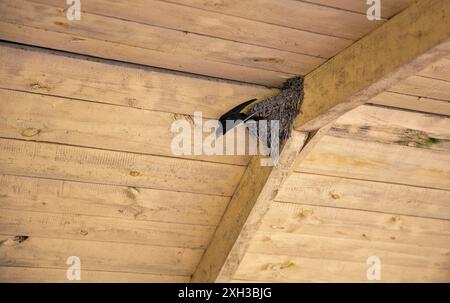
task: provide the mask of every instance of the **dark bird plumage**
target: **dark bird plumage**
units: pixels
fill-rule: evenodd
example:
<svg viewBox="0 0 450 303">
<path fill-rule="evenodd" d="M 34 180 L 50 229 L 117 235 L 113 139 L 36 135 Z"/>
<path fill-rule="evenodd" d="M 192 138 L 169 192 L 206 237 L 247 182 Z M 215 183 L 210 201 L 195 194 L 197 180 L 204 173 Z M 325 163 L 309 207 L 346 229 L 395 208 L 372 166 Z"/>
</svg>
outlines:
<svg viewBox="0 0 450 303">
<path fill-rule="evenodd" d="M 226 121 L 230 120 L 234 121 L 239 120 L 245 121 L 272 120 L 279 120 L 280 129 L 279 136 L 280 142 L 285 142 L 290 136 L 295 117 L 299 114 L 304 95 L 303 86 L 303 77 L 294 77 L 286 81 L 278 94 L 259 102 L 254 99 L 245 102 L 235 107 L 220 117 L 221 126 L 217 129 L 217 135 L 224 134 L 230 130 L 226 128 Z M 271 132 L 270 127 L 270 123 L 268 123 L 267 137 L 269 143 Z M 258 133 L 252 135 L 258 136 Z"/>
<path fill-rule="evenodd" d="M 248 119 L 250 115 L 248 115 L 242 111 L 249 105 L 257 100 L 258 99 L 252 99 L 238 105 L 227 112 L 220 117 L 219 120 L 220 124 L 216 132 L 217 136 L 224 135 L 232 128 L 227 128 L 226 120 L 233 121 L 237 121 L 239 120 L 244 121 Z"/>
</svg>

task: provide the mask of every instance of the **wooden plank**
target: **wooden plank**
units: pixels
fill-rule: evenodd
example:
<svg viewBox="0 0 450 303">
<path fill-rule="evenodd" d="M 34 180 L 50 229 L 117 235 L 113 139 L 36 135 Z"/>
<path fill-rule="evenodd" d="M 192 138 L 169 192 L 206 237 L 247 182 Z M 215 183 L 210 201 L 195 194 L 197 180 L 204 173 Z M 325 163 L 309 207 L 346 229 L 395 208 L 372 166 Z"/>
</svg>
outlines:
<svg viewBox="0 0 450 303">
<path fill-rule="evenodd" d="M 27 1 L 16 2 L 8 0 L 2 0 L 1 5 L 0 15 L 4 24 L 0 33 L 2 39 L 18 42 L 102 57 L 200 74 L 273 86 L 279 85 L 283 82 L 280 77 L 271 83 L 260 83 L 259 79 L 245 78 L 240 74 L 258 70 L 262 75 L 267 70 L 272 77 L 276 73 L 285 79 L 297 75 L 304 75 L 325 61 L 325 59 L 311 56 L 241 43 L 217 38 L 158 27 L 83 12 L 83 22 L 69 22 L 66 17 L 66 12 L 53 6 L 49 6 Z M 60 45 L 58 40 L 62 37 L 67 39 L 69 34 L 71 41 L 75 36 L 78 41 Z M 29 36 L 31 32 L 38 33 L 43 31 L 47 33 L 37 39 Z M 119 28 L 121 31 L 111 31 L 110 28 Z M 21 28 L 27 28 L 29 34 Z"/>
<path fill-rule="evenodd" d="M 88 282 L 107 283 L 171 283 L 185 283 L 189 282 L 190 278 L 189 276 L 174 276 L 162 275 L 140 274 L 121 272 L 95 271 L 83 270 L 81 281 L 68 281 L 66 275 L 67 269 L 56 269 L 40 268 L 18 267 L 8 266 L 6 267 L 0 267 L 0 281 L 4 283 L 6 282 L 23 283 L 78 283 L 76 282 L 84 283 Z"/>
<path fill-rule="evenodd" d="M 245 280 L 265 282 L 377 282 L 375 281 L 368 281 L 367 276 L 368 265 L 364 262 L 348 262 L 332 260 L 316 259 L 287 256 L 279 256 L 259 254 L 247 254 L 234 278 L 240 280 Z M 442 270 L 431 268 L 422 268 L 398 266 L 386 265 L 382 265 L 381 282 L 448 282 L 450 279 L 450 274 L 448 270 Z"/>
<path fill-rule="evenodd" d="M 195 0 L 163 0 L 166 2 L 176 3 L 229 15 L 237 16 L 242 18 L 264 22 L 307 31 L 356 40 L 369 32 L 378 26 L 382 22 L 369 22 L 365 15 L 322 6 L 300 1 L 278 0 L 217 1 Z"/>
<path fill-rule="evenodd" d="M 86 270 L 94 270 L 124 272 L 146 274 L 144 273 L 167 275 L 190 275 L 194 269 L 203 251 L 183 248 L 127 244 L 59 239 L 31 236 L 22 242 L 16 241 L 14 236 L 0 235 L 0 266 L 38 267 L 39 268 L 68 269 L 66 261 L 69 256 L 75 256 L 80 257 L 82 273 Z"/>
<path fill-rule="evenodd" d="M 209 194 L 231 196 L 245 170 L 246 167 L 223 164 L 164 157 L 101 150 L 47 143 L 38 143 L 18 140 L 0 139 L 0 173 L 7 174 L 59 179 L 106 184 L 159 189 Z"/>
<path fill-rule="evenodd" d="M 230 198 L 218 196 L 196 194 L 141 188 L 85 183 L 48 179 L 0 175 L 0 208 L 24 211 L 35 211 L 61 214 L 97 216 L 122 219 L 130 219 L 148 221 L 155 221 L 171 223 L 181 223 L 216 226 L 220 219 Z"/>
<path fill-rule="evenodd" d="M 116 1 L 96 0 L 87 2 L 83 6 L 83 12 L 87 12 L 110 17 L 116 17 L 135 22 L 199 34 L 254 45 L 289 51 L 297 53 L 326 58 L 331 57 L 344 48 L 351 44 L 352 40 L 329 36 L 301 30 L 236 17 L 229 15 L 218 13 L 162 1 L 146 0 L 133 1 L 132 6 L 125 0 Z M 61 7 L 61 2 L 56 0 L 32 0 L 36 2 Z"/>
<path fill-rule="evenodd" d="M 205 118 L 218 118 L 225 112 L 244 101 L 254 98 L 265 98 L 276 94 L 278 90 L 252 85 L 246 85 L 235 83 L 173 73 L 151 68 L 102 60 L 96 60 L 86 57 L 22 46 L 18 47 L 4 42 L 0 42 L 0 61 L 3 68 L 0 71 L 0 87 L 65 97 L 138 108 L 192 115 L 196 111 L 202 112 Z"/>
<path fill-rule="evenodd" d="M 346 49 L 306 76 L 304 81 L 305 97 L 302 104 L 302 114 L 297 117 L 294 125 L 297 130 L 309 131 L 317 129 L 332 121 L 350 109 L 367 102 L 368 100 L 410 76 L 415 74 L 429 65 L 447 56 L 450 52 L 450 2 L 445 0 L 419 0 L 381 26 Z M 443 26 L 436 27 L 435 22 L 439 19 Z"/>
<path fill-rule="evenodd" d="M 448 81 L 450 81 L 450 60 L 449 58 L 445 58 L 441 60 L 440 60 L 434 64 L 431 65 L 417 74 L 419 76 Z"/>
<path fill-rule="evenodd" d="M 446 249 L 450 249 L 450 221 L 385 213 L 381 213 L 358 210 L 317 206 L 301 204 L 274 202 L 264 218 L 260 230 L 266 232 L 281 232 L 319 237 L 327 237 L 337 239 L 364 240 L 368 242 L 384 242 L 394 244 L 403 244 Z"/>
<path fill-rule="evenodd" d="M 294 131 L 291 138 L 286 143 L 280 156 L 278 165 L 274 167 L 268 166 L 261 166 L 261 157 L 253 157 L 226 210 L 197 268 L 192 277 L 192 282 L 202 282 L 229 281 L 244 255 L 250 240 L 258 228 L 265 213 L 268 209 L 280 185 L 292 169 L 292 163 L 299 153 L 308 135 Z"/>
<path fill-rule="evenodd" d="M 3 234 L 12 235 L 22 235 L 42 237 L 56 237 L 64 239 L 86 240 L 162 246 L 186 247 L 191 248 L 205 248 L 215 228 L 211 226 L 194 225 L 125 219 L 89 216 L 76 214 L 59 214 L 30 211 L 26 211 L 3 209 L 0 215 L 0 226 Z"/>
<path fill-rule="evenodd" d="M 436 99 L 441 100 L 450 101 L 450 81 L 439 80 L 417 76 L 413 76 L 399 83 L 390 89 L 390 91 L 404 94 L 423 97 Z"/>
<path fill-rule="evenodd" d="M 303 204 L 325 206 L 383 212 L 424 217 L 444 219 L 450 220 L 450 192 L 446 191 L 377 182 L 342 178 L 300 173 L 295 173 L 289 177 L 280 190 L 275 200 Z"/>
<path fill-rule="evenodd" d="M 309 2 L 326 6 L 348 10 L 361 13 L 366 14 L 368 9 L 371 5 L 366 4 L 366 1 L 354 0 L 306 0 Z M 381 16 L 385 18 L 389 18 L 398 13 L 402 10 L 408 7 L 415 0 L 392 0 L 388 1 L 380 1 L 381 7 Z"/>
<path fill-rule="evenodd" d="M 216 61 L 211 61 L 207 62 L 203 61 L 201 55 L 195 60 L 186 55 L 179 54 L 175 57 L 171 54 L 117 43 L 104 40 L 97 40 L 82 36 L 58 32 L 52 32 L 48 38 L 49 30 L 3 22 L 0 21 L 0 36 L 2 40 L 15 42 L 30 45 L 36 45 L 55 50 L 59 50 L 86 55 L 142 65 L 146 67 L 155 66 L 173 71 L 181 71 L 201 75 L 263 85 L 270 87 L 281 87 L 285 80 L 296 75 L 291 74 L 242 66 L 233 65 Z M 134 99 L 130 99 L 132 103 Z"/>
<path fill-rule="evenodd" d="M 418 243 L 414 245 L 369 241 L 365 240 L 353 240 L 339 239 L 328 237 L 314 236 L 272 231 L 274 232 L 258 232 L 251 245 L 248 251 L 250 253 L 257 253 L 271 255 L 279 255 L 308 258 L 322 260 L 320 259 L 353 262 L 359 262 L 364 263 L 369 256 L 376 256 L 380 258 L 383 267 L 388 265 L 423 268 L 431 268 L 450 271 L 450 262 L 448 256 L 450 250 L 448 249 L 423 247 Z"/>
<path fill-rule="evenodd" d="M 127 151 L 145 154 L 174 157 L 171 147 L 172 139 L 176 136 L 171 131 L 171 126 L 174 121 L 180 119 L 186 119 L 194 130 L 194 124 L 192 116 L 186 116 L 169 113 L 87 102 L 71 99 L 0 89 L 0 137 L 58 143 L 122 151 Z M 195 156 L 180 156 L 186 158 L 239 165 L 247 165 L 249 160 L 250 156 L 211 156 L 205 155 Z M 191 139 L 191 150 L 194 151 L 194 140 Z M 35 135 L 27 137 L 32 130 Z M 204 131 L 203 137 L 210 135 Z"/>
<path fill-rule="evenodd" d="M 416 96 L 412 96 L 389 92 L 384 92 L 369 100 L 370 103 L 380 105 L 393 107 L 417 111 L 426 112 L 443 115 L 450 116 L 450 103 L 446 101 L 435 100 Z"/>
<path fill-rule="evenodd" d="M 368 78 L 363 77 L 361 82 L 344 91 L 345 98 L 353 95 L 359 91 L 358 87 L 363 83 L 371 84 L 373 79 L 378 79 L 404 64 L 414 59 L 412 63 L 397 70 L 372 87 L 370 93 L 366 91 L 364 95 L 366 103 L 369 95 L 374 96 L 396 82 L 414 74 L 429 64 L 450 53 L 450 44 L 447 40 L 450 35 L 450 29 L 435 32 L 434 23 L 436 16 L 441 16 L 444 23 L 450 23 L 450 4 L 441 0 L 424 0 L 408 9 L 399 17 L 393 18 L 393 22 L 389 22 L 379 30 L 372 32 L 368 37 L 361 40 L 345 50 L 338 64 L 333 63 L 333 59 L 323 65 L 319 69 L 323 75 L 316 78 L 319 92 L 330 93 L 330 89 L 335 84 L 335 80 L 342 76 L 348 79 L 347 75 L 352 69 L 360 67 L 359 74 L 368 71 L 368 67 L 378 70 Z M 222 272 L 226 270 L 227 255 L 233 256 L 234 242 L 240 238 L 241 228 L 246 224 L 241 224 L 241 219 L 237 222 L 227 218 L 227 213 L 232 214 L 235 209 L 243 209 L 233 207 L 233 197 L 223 219 L 219 224 L 218 228 L 199 265 L 198 270 L 194 273 L 192 281 L 197 282 L 215 282 Z M 324 105 L 320 102 L 327 102 L 330 98 L 311 99 L 311 95 L 314 95 L 314 91 L 309 84 L 305 86 L 305 95 L 308 96 L 307 107 L 304 106 L 307 99 L 303 100 L 302 113 L 296 121 L 297 127 L 302 126 L 301 130 L 314 130 L 333 120 L 337 112 L 341 114 L 360 104 L 363 94 L 356 96 L 353 102 L 348 102 L 351 106 L 345 106 L 334 112 L 325 119 L 320 119 L 319 115 L 327 111 L 341 100 L 331 106 Z M 243 197 L 248 197 L 245 201 L 251 200 L 250 208 L 254 206 L 255 196 L 265 191 L 264 184 L 270 181 L 270 171 L 263 169 L 252 169 L 252 162 L 248 168 L 249 175 L 245 174 L 236 192 L 239 196 L 241 191 Z M 425 152 L 436 152 L 437 157 L 433 155 L 434 165 L 417 174 L 429 173 L 434 174 L 428 181 L 436 181 L 438 186 L 447 186 L 446 172 L 439 172 L 444 176 L 439 175 L 435 170 L 442 169 L 444 163 L 448 162 L 447 157 L 432 150 Z M 368 53 L 379 59 L 378 63 L 390 60 L 383 69 L 383 64 L 373 64 L 376 68 L 366 63 L 375 61 L 365 60 Z M 403 56 L 405 42 L 413 42 L 412 50 L 407 50 L 406 58 L 401 58 L 400 50 Z M 304 123 L 313 120 L 321 122 L 316 127 L 302 128 Z M 375 46 L 375 53 L 370 54 L 374 45 L 381 45 L 385 48 L 379 55 Z M 398 58 L 392 60 L 391 50 L 398 50 Z M 339 90 L 347 85 L 346 81 L 338 81 Z M 290 161 L 286 161 L 286 167 L 292 166 L 295 156 Z M 331 85 L 319 85 L 323 79 Z M 306 161 L 312 157 L 306 153 L 304 157 Z M 263 181 L 253 182 L 263 175 Z M 353 142 L 347 143 L 347 149 L 352 147 Z M 386 169 L 393 171 L 391 162 Z M 317 147 L 312 149 L 312 155 L 316 154 Z M 257 216 L 254 220 L 258 222 L 262 218 Z M 407 176 L 411 179 L 411 172 L 409 171 Z M 245 215 L 249 213 L 246 205 Z M 331 102 L 335 102 L 337 98 L 332 98 Z M 356 79 L 361 80 L 358 76 L 350 79 Z M 407 161 L 405 166 L 412 166 Z M 387 47 L 382 41 L 387 41 Z M 417 39 L 418 32 L 422 33 Z M 239 259 L 233 263 L 240 263 Z M 343 66 L 350 62 L 349 66 Z M 243 238 L 247 237 L 243 232 Z M 338 73 L 335 68 L 339 67 Z M 396 41 L 398 37 L 403 38 Z M 283 149 L 281 156 L 285 153 Z M 360 57 L 365 58 L 360 61 Z M 426 155 L 416 155 L 420 157 Z M 324 160 L 326 166 L 327 159 Z M 223 6 L 219 3 L 218 7 Z"/>
<path fill-rule="evenodd" d="M 384 144 L 374 142 L 325 136 L 308 157 L 297 167 L 297 171 L 302 172 L 360 179 L 394 183 L 440 189 L 450 190 L 450 173 L 448 165 L 450 161 L 450 153 L 422 148 L 417 148 L 400 145 Z"/>
<path fill-rule="evenodd" d="M 387 144 L 401 145 L 411 147 L 441 151 L 450 153 L 450 118 L 445 116 L 440 116 L 381 107 L 373 106 L 361 106 L 340 117 L 334 125 L 329 129 L 328 135 L 340 138 L 345 138 Z"/>
<path fill-rule="evenodd" d="M 449 221 L 381 213 L 297 204 L 275 202 L 265 217 L 262 225 L 233 279 L 281 282 L 306 281 L 367 281 L 366 276 L 367 269 L 366 258 L 374 255 L 381 258 L 382 266 L 382 281 L 448 281 L 450 274 L 448 257 L 450 246 Z"/>
<path fill-rule="evenodd" d="M 363 105 L 341 116 L 333 125 L 331 129 L 340 125 L 348 125 L 352 124 L 355 128 L 362 128 L 367 127 L 370 132 L 370 127 L 377 128 L 375 127 L 390 129 L 416 130 L 426 133 L 432 133 L 446 138 L 450 136 L 450 118 L 445 116 L 416 112 L 402 110 L 377 106 Z"/>
</svg>

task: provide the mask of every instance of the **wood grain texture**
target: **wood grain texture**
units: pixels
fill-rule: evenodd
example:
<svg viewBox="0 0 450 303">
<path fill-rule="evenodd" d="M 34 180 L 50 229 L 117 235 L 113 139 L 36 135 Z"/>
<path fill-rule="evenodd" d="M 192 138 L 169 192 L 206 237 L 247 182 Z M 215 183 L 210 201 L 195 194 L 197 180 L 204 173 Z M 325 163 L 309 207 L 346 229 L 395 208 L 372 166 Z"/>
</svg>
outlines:
<svg viewBox="0 0 450 303">
<path fill-rule="evenodd" d="M 309 0 L 305 1 L 308 2 L 322 5 L 332 7 L 343 9 L 360 13 L 366 14 L 369 6 L 366 1 L 354 0 Z M 412 4 L 414 0 L 391 0 L 389 1 L 380 1 L 381 7 L 381 16 L 385 18 L 389 18 L 398 13 Z"/>
<path fill-rule="evenodd" d="M 446 101 L 436 100 L 417 96 L 413 96 L 396 93 L 388 92 L 384 92 L 380 94 L 369 100 L 369 103 L 385 106 L 423 112 L 428 113 L 450 116 L 450 103 Z"/>
<path fill-rule="evenodd" d="M 411 147 L 400 145 L 395 145 L 325 136 L 322 141 L 297 169 L 297 171 L 311 173 L 360 179 L 394 183 L 440 189 L 450 190 L 450 173 L 448 165 L 450 158 L 450 154 L 446 152 Z"/>
<path fill-rule="evenodd" d="M 362 262 L 351 262 L 297 257 L 276 255 L 254 254 L 246 254 L 246 256 L 234 278 L 234 279 L 239 280 L 266 282 L 369 282 L 366 275 L 368 267 L 365 260 Z M 448 282 L 450 279 L 448 270 L 443 270 L 432 268 L 424 268 L 384 265 L 382 273 L 381 282 Z"/>
<path fill-rule="evenodd" d="M 245 1 L 233 0 L 224 1 L 220 0 L 163 0 L 166 2 L 176 3 L 207 10 L 253 20 L 289 27 L 332 36 L 346 38 L 355 40 L 366 34 L 381 24 L 383 22 L 369 22 L 365 15 L 313 4 L 301 1 L 279 0 L 249 0 Z"/>
<path fill-rule="evenodd" d="M 14 236 L 8 235 L 0 235 L 0 266 L 11 266 L 60 269 L 68 270 L 66 261 L 69 256 L 78 256 L 81 262 L 82 276 L 85 270 L 118 272 L 142 274 L 153 274 L 186 276 L 192 273 L 203 250 L 196 250 L 172 247 L 165 247 L 131 244 L 113 243 L 75 240 L 59 239 L 31 236 L 22 242 L 16 241 Z M 43 273 L 40 277 L 46 277 Z"/>
<path fill-rule="evenodd" d="M 51 37 L 48 37 L 48 30 L 22 25 L 18 25 L 4 22 L 0 22 L 0 37 L 4 40 L 23 44 L 39 46 L 51 49 L 64 51 L 124 62 L 137 64 L 148 67 L 155 66 L 172 71 L 180 71 L 198 75 L 211 76 L 217 78 L 229 79 L 247 83 L 252 83 L 272 87 L 281 87 L 285 80 L 296 75 L 290 74 L 280 72 L 230 64 L 216 61 L 205 62 L 200 55 L 196 61 L 187 55 L 181 54 L 174 56 L 165 52 L 155 51 L 108 41 L 95 39 L 79 35 L 56 32 L 52 32 Z M 257 57 L 256 60 L 260 60 L 265 57 Z M 41 38 L 46 36 L 46 41 Z M 165 45 L 161 41 L 159 45 Z"/>
<path fill-rule="evenodd" d="M 374 106 L 360 106 L 354 110 L 340 117 L 330 129 L 328 135 L 340 138 L 344 138 L 389 144 L 400 145 L 431 150 L 437 150 L 450 153 L 450 118 L 440 115 L 432 115 L 425 113 L 414 112 Z"/>
<path fill-rule="evenodd" d="M 122 219 L 90 216 L 75 214 L 66 214 L 46 213 L 42 212 L 2 209 L 0 216 L 0 227 L 3 234 L 12 235 L 21 235 L 43 237 L 55 237 L 65 239 L 86 240 L 108 242 L 180 247 L 195 248 L 205 248 L 214 230 L 214 227 L 172 223 L 168 223 L 128 219 Z"/>
<path fill-rule="evenodd" d="M 368 242 L 384 242 L 394 244 L 405 244 L 446 249 L 450 249 L 450 221 L 401 215 L 393 213 L 381 213 L 358 210 L 278 202 L 273 202 L 264 219 L 259 231 L 270 232 L 278 232 L 339 239 L 364 240 Z"/>
<path fill-rule="evenodd" d="M 195 194 L 142 188 L 85 183 L 60 180 L 0 175 L 0 208 L 24 211 L 36 211 L 48 213 L 97 216 L 121 219 L 128 219 L 174 223 L 180 223 L 215 226 L 219 221 L 230 198 L 218 196 Z"/>
<path fill-rule="evenodd" d="M 174 121 L 184 119 L 190 123 L 192 134 L 196 126 L 192 116 L 183 115 L 118 106 L 88 102 L 65 98 L 0 89 L 0 137 L 57 143 L 121 151 L 126 151 L 144 154 L 186 158 L 247 166 L 250 156 L 218 156 L 214 155 L 184 156 L 176 156 L 171 149 L 171 143 L 177 133 L 171 133 L 171 126 Z M 194 139 L 191 135 L 191 150 L 194 154 Z M 210 133 L 204 132 L 202 137 L 206 138 Z M 30 134 L 31 130 L 35 134 Z"/>
<path fill-rule="evenodd" d="M 355 43 L 309 74 L 305 78 L 305 98 L 302 104 L 302 110 L 303 114 L 298 116 L 295 122 L 295 128 L 299 130 L 311 131 L 317 129 L 335 119 L 344 112 L 366 102 L 373 97 L 435 62 L 447 56 L 450 52 L 450 2 L 443 0 L 422 0 L 416 2 L 381 26 Z M 437 19 L 443 25 L 436 28 Z"/>
<path fill-rule="evenodd" d="M 229 281 L 247 249 L 248 243 L 259 226 L 260 222 L 275 196 L 279 186 L 293 168 L 292 163 L 300 151 L 306 139 L 307 135 L 303 133 L 293 132 L 292 137 L 288 140 L 283 148 L 279 157 L 279 163 L 275 166 L 261 166 L 261 156 L 253 157 L 238 186 L 198 266 L 192 277 L 192 282 L 202 282 Z"/>
<path fill-rule="evenodd" d="M 395 129 L 414 130 L 421 131 L 425 133 L 433 133 L 444 138 L 450 136 L 450 118 L 444 116 L 418 112 L 408 111 L 392 108 L 387 108 L 380 106 L 363 105 L 347 113 L 336 120 L 332 127 L 337 127 L 340 125 L 347 125 L 352 124 L 355 128 L 374 127 L 382 127 L 388 129 Z"/>
<path fill-rule="evenodd" d="M 446 281 L 450 280 L 449 244 L 449 221 L 400 215 L 395 213 L 382 213 L 330 207 L 322 207 L 310 205 L 274 202 L 264 218 L 260 229 L 252 241 L 248 251 L 233 278 L 240 280 L 283 282 L 361 282 L 368 281 L 366 275 L 368 267 L 366 261 L 369 256 L 378 256 L 382 263 L 381 282 Z M 312 203 L 316 202 L 307 194 L 304 200 Z"/>
<path fill-rule="evenodd" d="M 74 22 L 68 23 L 64 9 L 25 1 L 17 2 L 2 0 L 1 5 L 2 30 L 0 34 L 1 39 L 30 44 L 112 59 L 212 76 L 273 86 L 278 86 L 282 83 L 282 79 L 290 78 L 294 75 L 304 75 L 325 61 L 321 58 L 226 40 L 159 27 L 83 12 L 83 22 Z M 269 83 L 260 78 L 265 76 L 274 79 Z M 259 71 L 260 76 L 251 77 L 252 71 Z M 34 39 L 33 36 L 44 31 L 46 34 Z M 70 43 L 61 44 L 61 39 L 65 39 Z M 111 28 L 121 29 L 110 32 Z"/>
<path fill-rule="evenodd" d="M 166 283 L 185 283 L 189 282 L 190 278 L 189 276 L 173 276 L 165 275 L 143 274 L 139 274 L 123 272 L 94 271 L 84 270 L 83 272 L 81 281 L 71 281 L 67 280 L 66 273 L 67 269 L 32 268 L 28 267 L 0 266 L 0 282 L 29 283 L 37 282 L 44 283 L 92 283 Z"/>
<path fill-rule="evenodd" d="M 416 75 L 424 77 L 448 81 L 450 81 L 450 60 L 449 58 L 445 58 L 441 60 L 440 60 L 434 64 L 433 64 L 421 71 Z"/>
<path fill-rule="evenodd" d="M 116 17 L 135 22 L 213 37 L 254 45 L 325 58 L 329 58 L 345 47 L 351 44 L 352 40 L 329 36 L 282 26 L 240 18 L 229 15 L 172 3 L 152 0 L 143 0 L 133 1 L 132 6 L 125 0 L 116 1 L 96 0 L 83 3 L 83 11 L 110 17 Z M 61 7 L 61 2 L 57 0 L 32 0 L 36 2 Z"/>
<path fill-rule="evenodd" d="M 360 180 L 300 173 L 294 173 L 283 185 L 278 194 L 275 200 L 302 204 L 325 206 L 392 213 L 450 220 L 450 191 L 438 190 L 393 184 Z"/>
<path fill-rule="evenodd" d="M 18 140 L 0 139 L 0 173 L 7 174 L 29 176 L 106 184 L 148 188 L 209 194 L 231 196 L 245 170 L 245 167 L 215 163 L 154 156 L 102 150 L 55 144 L 30 142 Z"/>
<path fill-rule="evenodd" d="M 249 249 L 249 253 L 255 253 L 271 255 L 277 255 L 330 260 L 338 260 L 352 262 L 364 263 L 369 256 L 378 256 L 384 266 L 388 265 L 446 270 L 450 272 L 450 262 L 448 258 L 449 249 L 422 247 L 420 244 L 414 245 L 390 243 L 362 240 L 346 240 L 329 237 L 313 236 L 280 232 L 259 232 L 254 239 Z"/>
<path fill-rule="evenodd" d="M 271 90 L 264 87 L 191 76 L 178 73 L 171 73 L 163 70 L 103 60 L 97 60 L 87 57 L 71 55 L 65 53 L 24 46 L 17 46 L 0 41 L 0 61 L 3 68 L 0 71 L 0 87 L 31 92 L 124 106 L 138 108 L 192 115 L 196 111 L 202 112 L 205 118 L 218 118 L 225 112 L 244 101 L 254 98 L 265 98 L 277 93 L 276 89 Z"/>
<path fill-rule="evenodd" d="M 418 96 L 427 98 L 431 98 L 441 100 L 450 101 L 450 81 L 447 81 L 416 76 L 413 76 L 399 83 L 392 87 L 389 91 L 410 95 Z"/>
</svg>

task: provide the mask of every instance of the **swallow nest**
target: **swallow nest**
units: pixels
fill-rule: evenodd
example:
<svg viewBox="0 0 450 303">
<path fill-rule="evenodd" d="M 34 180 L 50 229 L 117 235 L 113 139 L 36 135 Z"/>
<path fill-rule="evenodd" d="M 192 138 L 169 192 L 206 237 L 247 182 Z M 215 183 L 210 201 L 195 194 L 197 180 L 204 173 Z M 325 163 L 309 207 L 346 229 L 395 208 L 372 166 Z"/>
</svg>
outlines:
<svg viewBox="0 0 450 303">
<path fill-rule="evenodd" d="M 267 135 L 268 142 L 270 148 L 270 137 L 271 133 L 270 124 L 270 120 L 278 120 L 280 128 L 279 133 L 280 144 L 283 144 L 286 140 L 290 138 L 295 117 L 300 113 L 300 109 L 304 96 L 303 81 L 303 77 L 295 77 L 290 79 L 289 79 L 284 83 L 283 87 L 278 95 L 269 98 L 263 101 L 258 103 L 251 109 L 249 114 L 256 116 L 261 119 L 268 120 Z"/>
</svg>

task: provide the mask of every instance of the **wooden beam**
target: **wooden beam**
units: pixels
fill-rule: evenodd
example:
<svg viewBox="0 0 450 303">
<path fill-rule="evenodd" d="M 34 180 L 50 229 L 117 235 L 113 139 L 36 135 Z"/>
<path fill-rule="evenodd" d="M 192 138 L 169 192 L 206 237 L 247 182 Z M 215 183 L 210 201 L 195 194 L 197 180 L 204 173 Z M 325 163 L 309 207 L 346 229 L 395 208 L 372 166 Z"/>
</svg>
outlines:
<svg viewBox="0 0 450 303">
<path fill-rule="evenodd" d="M 305 97 L 302 107 L 302 114 L 296 118 L 295 127 L 292 138 L 286 143 L 280 155 L 280 161 L 277 167 L 261 167 L 257 156 L 252 159 L 239 184 L 192 278 L 192 282 L 204 282 L 229 281 L 236 270 L 248 247 L 249 241 L 255 233 L 270 205 L 274 199 L 280 186 L 291 172 L 327 131 L 331 122 L 344 113 L 365 102 L 374 96 L 407 77 L 415 74 L 430 64 L 450 54 L 450 2 L 446 0 L 424 0 L 417 2 L 397 16 L 305 77 Z M 302 150 L 306 137 L 304 131 L 314 131 L 323 127 Z M 434 26 L 439 19 L 440 26 Z"/>
<path fill-rule="evenodd" d="M 246 250 L 246 246 L 254 233 L 258 228 L 261 220 L 277 193 L 279 185 L 289 175 L 289 171 L 294 160 L 297 156 L 307 137 L 307 134 L 294 131 L 290 140 L 286 143 L 280 156 L 278 165 L 274 167 L 260 165 L 261 156 L 256 156 L 252 158 L 216 230 L 214 235 L 197 268 L 192 278 L 192 282 L 211 282 L 229 280 L 237 267 Z"/>
<path fill-rule="evenodd" d="M 302 105 L 302 115 L 298 116 L 295 122 L 295 129 L 309 131 L 317 129 L 335 119 L 347 111 L 366 102 L 371 98 L 388 89 L 395 84 L 418 72 L 438 60 L 450 54 L 450 0 L 422 0 L 415 2 L 405 10 L 309 74 L 305 78 L 305 98 Z"/>
</svg>

